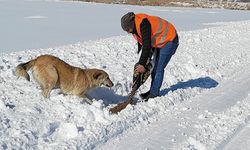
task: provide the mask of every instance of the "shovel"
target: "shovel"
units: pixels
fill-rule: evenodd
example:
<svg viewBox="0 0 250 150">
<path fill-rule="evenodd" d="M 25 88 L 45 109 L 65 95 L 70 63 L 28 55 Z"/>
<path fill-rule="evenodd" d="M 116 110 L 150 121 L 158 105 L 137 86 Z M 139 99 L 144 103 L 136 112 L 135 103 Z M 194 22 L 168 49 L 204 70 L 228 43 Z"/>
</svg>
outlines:
<svg viewBox="0 0 250 150">
<path fill-rule="evenodd" d="M 133 105 L 136 103 L 134 102 L 133 101 L 133 96 L 134 96 L 136 92 L 143 83 L 145 83 L 145 82 L 150 75 L 152 67 L 152 64 L 149 62 L 145 67 L 146 71 L 143 73 L 139 73 L 135 71 L 136 65 L 138 64 L 136 64 L 134 68 L 133 81 L 132 89 L 129 95 L 128 94 L 128 99 L 125 101 L 118 104 L 114 107 L 109 110 L 111 113 L 116 114 L 121 111 L 127 107 L 127 105 L 131 104 Z"/>
</svg>

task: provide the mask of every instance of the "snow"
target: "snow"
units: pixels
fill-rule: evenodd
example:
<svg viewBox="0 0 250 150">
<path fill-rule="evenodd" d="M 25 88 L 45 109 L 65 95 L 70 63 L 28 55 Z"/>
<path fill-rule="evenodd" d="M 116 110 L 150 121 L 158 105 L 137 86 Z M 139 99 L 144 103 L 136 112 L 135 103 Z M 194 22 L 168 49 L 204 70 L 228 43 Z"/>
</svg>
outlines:
<svg viewBox="0 0 250 150">
<path fill-rule="evenodd" d="M 211 9 L 194 9 L 170 8 L 176 13 L 181 12 L 177 17 L 183 18 L 190 11 L 205 23 L 197 30 L 187 27 L 178 32 L 180 39 L 180 45 L 166 69 L 160 97 L 144 102 L 138 102 L 136 106 L 129 105 L 126 109 L 116 115 L 108 113 L 109 108 L 126 99 L 131 87 L 133 65 L 138 61 L 137 47 L 131 35 L 126 35 L 120 31 L 115 33 L 116 28 L 120 28 L 119 24 L 114 21 L 110 23 L 110 27 L 115 29 L 110 36 L 106 31 L 101 35 L 93 35 L 102 37 L 95 40 L 76 38 L 77 42 L 70 41 L 62 36 L 58 40 L 67 45 L 54 47 L 48 42 L 49 48 L 31 49 L 27 48 L 23 51 L 17 48 L 9 48 L 0 55 L 0 144 L 2 149 L 112 149 L 196 149 L 245 149 L 249 148 L 250 96 L 250 73 L 249 69 L 250 61 L 249 41 L 250 33 L 250 22 L 249 12 L 232 11 Z M 30 83 L 22 78 L 17 78 L 14 73 L 15 66 L 43 54 L 49 54 L 54 55 L 72 65 L 83 68 L 97 68 L 104 69 L 110 76 L 115 86 L 111 88 L 100 87 L 88 93 L 94 98 L 94 103 L 90 106 L 77 96 L 61 94 L 59 89 L 53 90 L 49 99 L 42 98 L 40 87 L 32 77 Z M 120 7 L 137 9 L 135 6 L 109 5 L 61 2 L 43 2 L 25 1 L 26 5 L 32 6 L 36 4 L 47 5 L 48 14 L 38 13 L 20 13 L 24 20 L 49 20 L 52 8 L 59 5 L 63 6 L 72 11 L 72 5 L 82 7 L 96 7 L 105 10 L 111 7 L 119 11 L 113 16 L 120 17 Z M 201 19 L 199 14 L 204 11 L 208 15 L 220 15 L 210 12 L 217 12 L 224 15 L 220 22 L 206 18 Z M 140 10 L 149 10 L 165 15 L 166 9 L 162 7 L 147 7 Z M 134 98 L 139 99 L 138 94 L 148 90 L 150 83 L 150 78 L 139 90 Z M 190 20 L 185 25 L 176 20 L 177 27 L 186 26 L 198 23 Z M 35 31 L 31 28 L 24 31 L 27 35 Z M 241 19 L 235 18 L 234 13 L 244 15 Z M 13 4 L 9 1 L 1 0 L 0 3 Z M 9 42 L 15 46 L 17 40 L 13 39 Z M 52 24 L 57 19 L 53 18 L 47 22 Z M 1 44 L 0 49 L 5 50 L 5 46 Z M 1 29 L 6 29 L 7 22 Z M 66 24 L 73 28 L 74 24 Z M 3 34 L 1 40 L 8 35 Z M 41 40 L 48 36 L 42 35 Z M 27 42 L 34 43 L 29 38 Z M 23 42 L 24 47 L 29 45 Z M 62 41 L 72 42 L 67 44 Z M 11 1 L 19 4 L 19 1 Z M 70 39 L 73 35 L 68 35 Z"/>
<path fill-rule="evenodd" d="M 247 150 L 250 146 L 249 142 L 250 140 L 249 134 L 250 136 L 249 120 L 243 128 L 242 126 L 242 128 L 237 135 L 235 135 L 231 141 L 229 141 L 225 147 L 225 150 L 232 150 L 236 149 Z"/>
<path fill-rule="evenodd" d="M 58 139 L 62 138 L 64 140 L 69 140 L 69 139 L 77 137 L 78 133 L 78 131 L 76 125 L 73 123 L 62 123 L 59 128 L 58 133 Z"/>
</svg>

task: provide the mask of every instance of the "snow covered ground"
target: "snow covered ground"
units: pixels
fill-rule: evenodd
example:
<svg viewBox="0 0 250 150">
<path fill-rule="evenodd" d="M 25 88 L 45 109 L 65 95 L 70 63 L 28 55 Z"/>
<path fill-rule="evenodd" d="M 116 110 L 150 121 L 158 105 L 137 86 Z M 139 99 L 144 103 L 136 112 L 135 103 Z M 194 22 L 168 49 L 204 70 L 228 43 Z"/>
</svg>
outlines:
<svg viewBox="0 0 250 150">
<path fill-rule="evenodd" d="M 120 35 L 96 40 L 79 42 L 62 46 L 40 49 L 15 52 L 4 51 L 0 56 L 0 143 L 1 149 L 102 149 L 120 150 L 131 149 L 137 150 L 144 149 L 155 150 L 153 149 L 249 149 L 250 131 L 250 72 L 249 68 L 250 62 L 250 17 L 248 20 L 235 22 L 234 18 L 230 18 L 232 22 L 211 23 L 204 29 L 189 31 L 184 30 L 179 32 L 180 40 L 180 45 L 176 53 L 167 67 L 160 97 L 144 102 L 140 102 L 135 106 L 129 106 L 123 111 L 117 115 L 110 114 L 108 109 L 125 99 L 130 90 L 132 77 L 132 69 L 138 58 L 135 41 L 130 35 Z M 75 96 L 61 94 L 58 89 L 52 91 L 50 99 L 44 99 L 41 94 L 41 90 L 33 78 L 29 82 L 22 78 L 17 79 L 14 73 L 15 66 L 43 54 L 50 54 L 58 57 L 72 65 L 84 68 L 100 68 L 107 71 L 115 85 L 111 88 L 100 87 L 89 94 L 97 100 L 91 105 L 86 104 L 83 100 Z M 150 81 L 149 79 L 140 89 L 136 96 L 140 93 L 148 90 Z M 151 7 L 160 13 L 163 8 Z M 29 18 L 44 18 L 37 14 Z M 30 29 L 28 33 L 35 30 Z M 1 0 L 0 3 L 7 1 Z M 211 12 L 216 10 L 208 10 Z"/>
</svg>

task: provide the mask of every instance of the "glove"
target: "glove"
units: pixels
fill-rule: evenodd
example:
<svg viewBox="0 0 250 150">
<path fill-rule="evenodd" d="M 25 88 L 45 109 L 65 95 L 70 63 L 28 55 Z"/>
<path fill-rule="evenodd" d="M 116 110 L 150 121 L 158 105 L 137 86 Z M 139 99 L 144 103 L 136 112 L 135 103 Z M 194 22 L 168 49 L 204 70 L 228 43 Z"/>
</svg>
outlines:
<svg viewBox="0 0 250 150">
<path fill-rule="evenodd" d="M 146 71 L 144 73 L 140 73 L 136 71 L 136 67 L 138 64 L 137 62 L 134 67 L 133 79 L 133 83 L 132 88 L 135 88 L 136 90 L 143 84 L 144 84 L 150 75 L 151 74 L 152 66 L 151 62 L 148 62 L 145 66 Z"/>
</svg>

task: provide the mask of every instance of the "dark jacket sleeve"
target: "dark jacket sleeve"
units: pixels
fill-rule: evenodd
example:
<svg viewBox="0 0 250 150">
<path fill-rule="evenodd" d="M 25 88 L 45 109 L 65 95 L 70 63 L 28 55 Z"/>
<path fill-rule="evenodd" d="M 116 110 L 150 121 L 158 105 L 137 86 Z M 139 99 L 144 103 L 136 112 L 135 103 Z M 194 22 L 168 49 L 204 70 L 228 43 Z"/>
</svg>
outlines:
<svg viewBox="0 0 250 150">
<path fill-rule="evenodd" d="M 140 25 L 140 27 L 142 38 L 142 52 L 138 63 L 144 66 L 146 65 L 148 58 L 150 58 L 152 56 L 151 47 L 152 49 L 151 44 L 151 25 L 149 21 L 145 18 Z"/>
<path fill-rule="evenodd" d="M 137 41 L 138 47 L 138 49 L 137 53 L 139 54 L 142 48 L 142 45 L 138 42 Z"/>
</svg>

